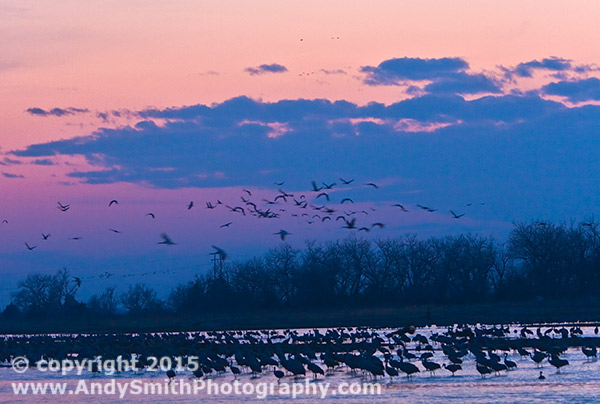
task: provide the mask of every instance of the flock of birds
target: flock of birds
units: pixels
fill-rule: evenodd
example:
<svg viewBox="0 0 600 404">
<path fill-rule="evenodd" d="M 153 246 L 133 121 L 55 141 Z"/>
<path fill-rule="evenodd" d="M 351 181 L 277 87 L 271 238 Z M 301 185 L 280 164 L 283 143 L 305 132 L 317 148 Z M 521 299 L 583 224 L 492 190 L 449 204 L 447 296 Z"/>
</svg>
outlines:
<svg viewBox="0 0 600 404">
<path fill-rule="evenodd" d="M 303 332 L 295 330 L 229 331 L 133 334 L 88 334 L 52 336 L 5 336 L 0 339 L 0 363 L 9 367 L 14 358 L 26 356 L 31 366 L 36 366 L 40 361 L 72 359 L 80 361 L 89 360 L 91 373 L 103 373 L 99 360 L 130 360 L 136 357 L 135 367 L 126 370 L 142 373 L 149 370 L 156 361 L 151 359 L 169 357 L 181 365 L 158 369 L 171 380 L 178 376 L 198 378 L 229 374 L 236 378 L 243 374 L 257 377 L 272 374 L 278 381 L 284 377 L 326 376 L 344 372 L 351 376 L 378 380 L 404 375 L 409 379 L 418 373 L 425 372 L 433 376 L 436 371 L 447 371 L 453 376 L 469 363 L 483 378 L 516 369 L 519 364 L 508 357 L 518 355 L 521 359 L 532 360 L 540 370 L 546 361 L 559 373 L 570 361 L 561 357 L 569 348 L 579 349 L 585 362 L 596 361 L 598 350 L 598 326 L 594 330 L 595 336 L 584 336 L 581 327 L 550 327 L 544 330 L 539 326 L 535 332 L 526 326 L 511 329 L 507 326 L 462 326 L 448 327 L 444 332 L 433 332 L 427 337 L 413 326 L 406 326 L 395 330 L 343 327 Z M 194 357 L 197 365 L 190 369 L 184 360 Z M 534 377 L 545 379 L 542 371 Z M 436 358 L 443 358 L 443 363 L 436 362 Z"/>
<path fill-rule="evenodd" d="M 340 228 L 360 232 L 370 232 L 377 229 L 382 229 L 386 226 L 383 222 L 366 220 L 370 214 L 378 210 L 372 206 L 365 208 L 353 208 L 355 201 L 346 195 L 335 201 L 334 194 L 341 187 L 348 189 L 354 187 L 355 180 L 340 178 L 340 185 L 336 182 L 323 182 L 319 185 L 316 181 L 312 181 L 310 189 L 306 192 L 298 193 L 290 193 L 282 190 L 285 181 L 273 183 L 278 186 L 277 193 L 271 198 L 253 199 L 253 192 L 248 189 L 243 189 L 238 203 L 224 203 L 219 199 L 205 202 L 205 209 L 225 209 L 233 215 L 250 216 L 260 219 L 277 219 L 287 214 L 292 218 L 303 220 L 309 225 L 328 222 L 340 224 Z M 170 246 L 178 244 L 168 234 L 162 233 L 157 244 Z M 294 234 L 284 228 L 272 234 L 283 240 Z M 429 213 L 437 213 L 438 209 L 417 203 L 416 208 Z M 406 206 L 400 203 L 394 203 L 389 206 L 403 213 L 409 212 Z M 71 209 L 71 205 L 57 201 L 57 208 L 62 212 L 67 212 Z M 450 208 L 449 213 L 453 219 L 460 219 L 465 216 L 464 212 L 458 213 Z M 220 229 L 232 228 L 236 220 L 231 220 L 219 225 Z M 25 248 L 31 252 L 39 246 L 25 240 Z M 222 248 L 213 246 L 215 251 L 224 259 L 227 255 Z M 363 186 L 378 190 L 379 186 L 372 182 L 367 182 Z M 109 208 L 119 205 L 118 199 L 111 199 L 108 204 Z M 41 234 L 41 240 L 46 242 L 51 236 L 51 232 Z M 198 206 L 194 201 L 190 201 L 185 207 L 190 210 Z M 157 215 L 151 211 L 144 214 L 150 219 L 156 219 Z M 122 230 L 110 227 L 109 231 L 116 234 L 121 234 Z M 76 241 L 81 240 L 83 236 L 74 236 L 67 239 Z M 473 203 L 466 203 L 467 207 L 472 207 Z M 4 218 L 3 223 L 8 225 L 8 220 Z"/>
</svg>

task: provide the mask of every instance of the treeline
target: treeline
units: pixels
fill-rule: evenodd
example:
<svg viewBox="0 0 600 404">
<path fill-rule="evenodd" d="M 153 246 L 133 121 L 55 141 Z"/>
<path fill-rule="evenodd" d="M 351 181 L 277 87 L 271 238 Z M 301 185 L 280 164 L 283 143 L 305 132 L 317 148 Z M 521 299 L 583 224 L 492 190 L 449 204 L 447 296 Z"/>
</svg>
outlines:
<svg viewBox="0 0 600 404">
<path fill-rule="evenodd" d="M 308 242 L 301 251 L 284 244 L 259 257 L 240 262 L 230 262 L 175 288 L 165 300 L 159 299 L 156 291 L 142 284 L 136 284 L 119 293 L 116 287 L 110 287 L 83 303 L 77 299 L 79 285 L 65 268 L 54 275 L 33 274 L 21 281 L 11 303 L 4 311 L 3 316 L 95 315 L 112 316 L 122 312 L 137 315 L 151 315 L 162 312 L 185 314 L 225 311 L 254 311 L 262 309 L 328 307 L 374 307 L 422 304 L 477 303 L 488 301 L 596 296 L 600 279 L 600 225 L 593 221 L 565 224 L 537 222 L 515 224 L 507 240 L 501 243 L 493 238 L 471 234 L 423 239 L 410 235 L 391 240 L 370 241 L 354 237 L 335 242 L 323 243 Z"/>
</svg>

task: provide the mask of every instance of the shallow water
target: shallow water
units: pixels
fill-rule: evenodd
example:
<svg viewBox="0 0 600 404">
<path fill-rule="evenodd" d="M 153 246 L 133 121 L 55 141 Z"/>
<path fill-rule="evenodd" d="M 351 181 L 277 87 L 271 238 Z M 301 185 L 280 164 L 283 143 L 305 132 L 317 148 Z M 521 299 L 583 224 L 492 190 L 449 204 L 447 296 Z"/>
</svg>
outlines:
<svg viewBox="0 0 600 404">
<path fill-rule="evenodd" d="M 210 402 L 215 403 L 270 402 L 335 403 L 339 402 L 358 403 L 433 403 L 437 402 L 454 403 L 587 403 L 600 402 L 600 361 L 588 361 L 579 348 L 570 348 L 562 357 L 571 363 L 559 372 L 545 360 L 539 369 L 532 360 L 511 352 L 508 357 L 519 365 L 516 370 L 503 372 L 498 376 L 490 375 L 482 379 L 475 369 L 474 357 L 470 354 L 464 358 L 463 369 L 453 377 L 444 369 L 437 370 L 435 375 L 429 375 L 419 362 L 414 362 L 422 370 L 408 381 L 406 376 L 378 378 L 377 383 L 381 384 L 380 395 L 358 394 L 342 395 L 349 383 L 373 382 L 371 378 L 351 374 L 347 368 L 338 369 L 331 375 L 314 380 L 312 376 L 296 379 L 290 376 L 283 378 L 279 386 L 271 370 L 264 372 L 262 376 L 254 378 L 245 373 L 235 380 L 251 394 L 225 394 L 227 390 L 215 394 L 215 386 L 231 385 L 235 378 L 230 374 L 205 378 L 203 388 L 193 394 L 133 394 L 131 389 L 120 398 L 118 388 L 115 395 L 110 394 L 110 385 L 141 384 L 152 383 L 174 389 L 176 393 L 181 384 L 193 385 L 191 372 L 181 369 L 171 385 L 166 384 L 165 372 L 139 374 L 128 372 L 112 375 L 95 375 L 84 369 L 82 375 L 53 373 L 30 369 L 20 375 L 10 368 L 0 368 L 0 403 L 103 403 L 119 401 L 125 403 L 185 403 Z M 15 382 L 51 382 L 66 383 L 67 391 L 64 395 L 41 394 L 15 395 L 12 388 Z M 100 394 L 85 394 L 85 390 L 69 394 L 68 389 L 75 390 L 79 383 L 85 383 L 89 391 L 91 383 L 99 383 L 105 390 Z M 432 360 L 441 364 L 446 358 L 440 350 L 436 350 Z M 273 389 L 272 393 L 263 398 L 260 388 Z M 416 330 L 428 337 L 435 328 Z M 545 374 L 546 380 L 538 380 L 540 369 Z M 290 394 L 296 388 L 299 394 L 295 400 Z M 212 383 L 213 391 L 209 395 L 207 383 Z M 307 388 L 318 394 L 303 394 Z M 586 335 L 590 335 L 591 329 L 584 329 Z M 321 398 L 322 391 L 326 391 L 325 398 Z"/>
</svg>

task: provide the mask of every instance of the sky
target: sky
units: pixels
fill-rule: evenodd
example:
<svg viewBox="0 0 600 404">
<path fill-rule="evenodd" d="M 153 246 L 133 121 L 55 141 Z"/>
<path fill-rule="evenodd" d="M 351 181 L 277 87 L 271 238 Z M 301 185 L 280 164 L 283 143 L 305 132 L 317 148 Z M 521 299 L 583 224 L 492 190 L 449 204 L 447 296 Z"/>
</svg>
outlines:
<svg viewBox="0 0 600 404">
<path fill-rule="evenodd" d="M 425 238 L 472 232 L 504 240 L 515 222 L 534 220 L 565 222 L 593 217 L 599 205 L 600 51 L 596 17 L 600 14 L 600 3 L 585 1 L 417 1 L 175 1 L 0 1 L 0 259 L 0 304 L 7 303 L 19 280 L 34 272 L 53 273 L 64 266 L 83 280 L 80 294 L 84 298 L 108 286 L 144 281 L 166 295 L 171 287 L 209 269 L 213 244 L 227 250 L 231 261 L 247 259 L 284 243 L 276 233 L 282 229 L 292 234 L 284 241 L 302 249 L 306 240 L 331 241 L 354 235 L 374 240 L 414 233 Z M 340 215 L 355 221 L 357 229 L 346 229 Z M 165 232 L 177 245 L 158 245 Z M 279 190 L 292 196 L 271 205 Z M 318 189 L 335 182 L 333 188 L 313 191 L 312 180 Z M 240 197 L 256 204 L 264 218 Z M 61 212 L 57 202 L 70 207 Z"/>
</svg>

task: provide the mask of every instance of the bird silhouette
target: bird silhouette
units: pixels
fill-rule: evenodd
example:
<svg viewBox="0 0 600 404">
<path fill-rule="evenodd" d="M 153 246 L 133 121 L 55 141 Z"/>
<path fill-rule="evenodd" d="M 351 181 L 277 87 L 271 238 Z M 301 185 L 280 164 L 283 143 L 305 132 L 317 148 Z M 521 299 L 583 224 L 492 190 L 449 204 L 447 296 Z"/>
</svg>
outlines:
<svg viewBox="0 0 600 404">
<path fill-rule="evenodd" d="M 357 219 L 353 218 L 350 220 L 348 220 L 344 218 L 345 224 L 346 225 L 341 227 L 348 229 L 356 229 L 356 220 Z"/>
<path fill-rule="evenodd" d="M 452 375 L 453 377 L 458 370 L 462 370 L 462 366 L 459 364 L 455 364 L 453 363 L 448 365 L 444 364 L 441 366 L 452 373 Z"/>
<path fill-rule="evenodd" d="M 374 183 L 370 182 L 368 183 L 367 183 L 364 185 L 370 186 L 376 189 L 379 189 L 379 186 Z"/>
<path fill-rule="evenodd" d="M 409 362 L 399 362 L 398 367 L 401 371 L 407 375 L 407 379 L 409 379 L 412 374 L 420 372 L 420 371 L 417 366 Z"/>
<path fill-rule="evenodd" d="M 193 201 L 189 201 L 191 202 L 187 205 L 187 208 L 188 210 L 192 209 L 193 205 L 194 207 L 194 203 Z"/>
<path fill-rule="evenodd" d="M 408 212 L 408 211 L 402 204 L 398 203 L 395 204 L 391 206 L 396 207 L 397 207 L 401 209 L 404 212 Z"/>
<path fill-rule="evenodd" d="M 282 182 L 274 182 L 274 184 L 280 186 L 284 185 L 285 181 L 280 181 Z"/>
<path fill-rule="evenodd" d="M 215 253 L 219 256 L 222 261 L 225 261 L 228 255 L 227 254 L 224 250 L 214 245 L 212 245 L 212 248 L 215 249 Z"/>
<path fill-rule="evenodd" d="M 64 212 L 68 211 L 70 209 L 70 205 L 69 204 L 65 205 L 63 205 L 59 200 L 58 203 L 58 209 Z"/>
<path fill-rule="evenodd" d="M 26 248 L 30 251 L 34 250 L 37 246 L 31 246 L 26 242 L 25 241 Z"/>
<path fill-rule="evenodd" d="M 109 228 L 109 232 L 110 231 L 117 234 L 121 234 L 121 231 L 111 228 Z"/>
<path fill-rule="evenodd" d="M 155 215 L 152 213 L 150 212 L 145 215 L 148 216 L 149 216 L 153 219 L 155 219 Z"/>
<path fill-rule="evenodd" d="M 511 360 L 507 359 L 508 354 L 506 353 L 504 357 L 504 363 L 506 366 L 508 371 L 509 370 L 516 369 L 517 367 L 517 363 Z"/>
<path fill-rule="evenodd" d="M 279 370 L 274 370 L 274 374 L 277 379 L 277 383 L 279 384 L 281 377 L 282 379 L 285 375 L 284 372 L 283 372 Z"/>
<path fill-rule="evenodd" d="M 328 194 L 324 192 L 323 192 L 318 195 L 317 195 L 316 199 L 317 199 L 322 196 L 324 196 L 328 202 L 329 200 L 330 202 L 330 198 Z"/>
<path fill-rule="evenodd" d="M 424 367 L 430 372 L 430 375 L 432 375 L 436 372 L 434 371 L 441 368 L 441 366 L 439 364 L 425 359 L 424 358 L 421 362 Z"/>
<path fill-rule="evenodd" d="M 345 180 L 342 178 L 340 178 L 340 181 L 345 185 L 349 185 L 355 180 L 353 179 L 349 180 Z"/>
<path fill-rule="evenodd" d="M 548 361 L 552 366 L 556 367 L 557 371 L 557 373 L 560 373 L 560 368 L 565 367 L 563 366 L 569 365 L 569 361 L 565 359 L 560 358 L 556 355 L 551 355 Z"/>
<path fill-rule="evenodd" d="M 81 279 L 79 277 L 75 276 L 74 275 L 73 280 L 77 286 L 77 287 L 81 287 Z"/>
<path fill-rule="evenodd" d="M 437 209 L 428 207 L 428 206 L 417 204 L 417 208 L 418 207 L 428 212 L 432 213 L 436 211 L 437 211 Z"/>
<path fill-rule="evenodd" d="M 160 237 L 164 240 L 162 241 L 157 243 L 157 244 L 170 245 L 174 245 L 177 243 L 174 243 L 166 233 L 161 233 Z"/>
<path fill-rule="evenodd" d="M 225 227 L 229 228 L 229 227 L 232 223 L 233 222 L 230 222 L 223 224 L 219 227 L 222 228 L 227 228 Z"/>
<path fill-rule="evenodd" d="M 344 204 L 345 202 L 354 203 L 354 201 L 350 198 L 345 198 L 341 200 L 341 204 Z"/>
<path fill-rule="evenodd" d="M 279 235 L 282 241 L 285 241 L 285 239 L 288 235 L 292 235 L 292 233 L 290 233 L 285 230 L 282 229 L 278 232 L 272 234 L 277 235 Z"/>
<path fill-rule="evenodd" d="M 484 364 L 479 362 L 476 362 L 476 369 L 483 379 L 487 374 L 491 374 L 493 371 L 491 368 Z"/>
<path fill-rule="evenodd" d="M 50 233 L 46 234 L 42 233 L 43 240 L 47 240 L 50 236 L 51 235 Z"/>
<path fill-rule="evenodd" d="M 452 215 L 454 219 L 459 219 L 465 215 L 465 213 L 460 214 L 456 214 L 453 210 L 450 210 L 450 212 Z"/>
<path fill-rule="evenodd" d="M 115 199 L 114 199 L 110 201 L 108 205 L 109 207 L 113 205 L 114 204 L 118 204 L 118 201 Z"/>
</svg>

